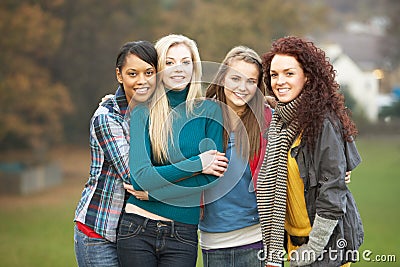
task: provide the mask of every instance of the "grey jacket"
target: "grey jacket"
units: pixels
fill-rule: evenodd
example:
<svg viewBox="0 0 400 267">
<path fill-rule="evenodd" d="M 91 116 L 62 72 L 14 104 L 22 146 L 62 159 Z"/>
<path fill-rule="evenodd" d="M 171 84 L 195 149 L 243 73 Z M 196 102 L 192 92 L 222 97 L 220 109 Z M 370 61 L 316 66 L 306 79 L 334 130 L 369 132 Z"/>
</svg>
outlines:
<svg viewBox="0 0 400 267">
<path fill-rule="evenodd" d="M 346 171 L 353 170 L 361 161 L 361 159 L 354 142 L 345 142 L 342 136 L 342 126 L 334 119 L 330 118 L 326 118 L 323 124 L 322 131 L 316 143 L 314 151 L 309 151 L 303 142 L 291 150 L 291 155 L 296 159 L 305 189 L 304 193 L 308 215 L 311 223 L 313 223 L 316 213 L 323 218 L 338 220 L 338 224 L 335 229 L 325 249 L 325 253 L 315 262 L 309 266 L 340 266 L 345 263 L 351 261 L 357 261 L 358 257 L 358 249 L 363 242 L 364 236 L 364 232 L 360 216 L 354 199 L 344 180 Z"/>
</svg>

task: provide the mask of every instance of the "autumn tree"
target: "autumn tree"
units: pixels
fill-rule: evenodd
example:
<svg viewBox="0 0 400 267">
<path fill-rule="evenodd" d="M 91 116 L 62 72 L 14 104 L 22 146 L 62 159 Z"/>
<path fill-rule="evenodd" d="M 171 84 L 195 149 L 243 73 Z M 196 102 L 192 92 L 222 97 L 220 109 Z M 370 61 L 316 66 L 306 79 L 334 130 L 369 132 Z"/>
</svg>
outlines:
<svg viewBox="0 0 400 267">
<path fill-rule="evenodd" d="M 71 111 L 73 107 L 66 86 L 53 79 L 48 64 L 62 41 L 62 32 L 63 22 L 52 15 L 51 10 L 62 4 L 62 1 L 19 1 L 9 0 L 0 2 L 0 33 L 2 37 L 0 41 L 0 142 L 1 148 L 14 147 L 30 147 L 36 150 L 40 150 L 50 143 L 59 140 L 62 136 L 63 132 L 61 116 L 66 113 Z"/>
<path fill-rule="evenodd" d="M 388 18 L 389 19 L 389 23 L 386 34 L 382 41 L 382 53 L 384 54 L 385 58 L 390 64 L 389 68 L 394 69 L 400 66 L 400 48 L 399 50 L 400 42 L 400 26 L 399 28 L 400 20 L 400 2 L 397 0 L 388 0 L 388 4 L 386 5 Z"/>
<path fill-rule="evenodd" d="M 0 142 L 2 146 L 9 143 L 35 146 L 61 138 L 63 130 L 68 140 L 87 144 L 89 121 L 100 99 L 104 94 L 114 92 L 117 84 L 115 78 L 115 57 L 120 46 L 127 41 L 138 40 L 154 41 L 170 33 L 184 34 L 196 40 L 203 60 L 217 62 L 221 61 L 227 51 L 236 45 L 246 45 L 263 54 L 269 47 L 272 40 L 288 34 L 305 35 L 314 31 L 323 24 L 324 10 L 313 0 L 217 0 L 151 0 L 147 1 L 133 0 L 111 0 L 107 1 L 85 0 L 3 0 L 0 4 L 0 31 L 3 37 L 0 43 L 1 52 L 0 57 L 0 112 Z"/>
<path fill-rule="evenodd" d="M 261 0 L 222 0 L 218 1 L 204 0 L 187 1 L 183 0 L 170 0 L 163 7 L 161 17 L 163 28 L 158 28 L 158 35 L 162 36 L 166 32 L 175 32 L 187 34 L 198 42 L 201 55 L 203 60 L 212 61 L 221 61 L 226 53 L 235 45 L 246 45 L 261 53 L 266 52 L 274 39 L 290 34 L 304 36 L 324 27 L 326 8 L 311 1 L 291 0 L 271 0 L 267 1 Z"/>
<path fill-rule="evenodd" d="M 57 49 L 57 56 L 52 59 L 52 71 L 53 77 L 67 85 L 76 108 L 74 112 L 65 118 L 66 133 L 70 141 L 75 142 L 88 143 L 89 120 L 103 95 L 115 92 L 117 84 L 115 76 L 115 60 L 119 49 L 126 41 L 143 40 L 153 41 L 155 38 L 153 32 L 157 25 L 157 13 L 158 1 L 120 0 L 105 1 L 91 0 L 80 0 L 78 1 L 65 1 L 58 16 L 64 24 L 62 33 L 63 41 Z"/>
<path fill-rule="evenodd" d="M 184 0 L 162 0 L 158 1 L 122 0 L 102 1 L 88 0 L 65 1 L 59 17 L 64 23 L 62 44 L 58 47 L 58 56 L 53 59 L 53 77 L 67 85 L 70 90 L 76 108 L 75 113 L 65 119 L 67 135 L 73 141 L 87 142 L 89 119 L 103 94 L 115 92 L 116 81 L 114 71 L 115 57 L 119 47 L 125 42 L 142 39 L 154 41 L 170 33 L 184 34 L 196 40 L 203 60 L 217 62 L 222 60 L 225 53 L 235 45 L 243 44 L 251 47 L 261 53 L 267 50 L 272 39 L 291 33 L 300 35 L 311 31 L 316 28 L 311 25 L 321 25 L 319 18 L 324 14 L 300 0 L 285 1 L 279 0 L 264 1 L 260 0 L 247 1 L 241 0 L 223 0 L 219 1 L 201 0 L 188 1 Z"/>
</svg>

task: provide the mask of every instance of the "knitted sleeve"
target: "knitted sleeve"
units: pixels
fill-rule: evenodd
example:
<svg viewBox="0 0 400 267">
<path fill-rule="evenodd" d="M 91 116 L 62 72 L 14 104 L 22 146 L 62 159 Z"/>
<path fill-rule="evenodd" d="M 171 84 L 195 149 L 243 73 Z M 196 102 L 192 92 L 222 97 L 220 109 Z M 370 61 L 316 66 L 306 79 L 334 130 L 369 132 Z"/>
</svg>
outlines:
<svg viewBox="0 0 400 267">
<path fill-rule="evenodd" d="M 151 158 L 151 147 L 148 126 L 148 120 L 149 112 L 146 106 L 138 106 L 131 112 L 130 129 L 130 139 L 129 162 L 131 173 L 131 182 L 135 190 L 143 190 L 148 191 L 165 186 L 169 184 L 185 178 L 190 177 L 202 170 L 202 166 L 200 158 L 197 156 L 192 157 L 177 163 L 160 166 L 153 165 Z"/>
<path fill-rule="evenodd" d="M 216 181 L 217 177 L 212 175 L 207 175 L 200 172 L 196 173 L 189 177 L 186 177 L 166 186 L 149 191 L 149 200 L 165 200 L 173 198 L 179 198 L 185 196 L 189 196 L 202 191 L 210 187 L 215 185 L 214 181 Z M 193 144 L 196 146 L 200 146 L 200 150 L 204 152 L 211 149 L 216 149 L 222 152 L 223 150 L 223 121 L 222 112 L 219 106 L 213 102 L 209 101 L 204 103 L 203 109 L 204 113 L 201 113 L 201 120 L 204 120 L 204 124 L 205 130 L 205 136 L 201 144 Z"/>
</svg>

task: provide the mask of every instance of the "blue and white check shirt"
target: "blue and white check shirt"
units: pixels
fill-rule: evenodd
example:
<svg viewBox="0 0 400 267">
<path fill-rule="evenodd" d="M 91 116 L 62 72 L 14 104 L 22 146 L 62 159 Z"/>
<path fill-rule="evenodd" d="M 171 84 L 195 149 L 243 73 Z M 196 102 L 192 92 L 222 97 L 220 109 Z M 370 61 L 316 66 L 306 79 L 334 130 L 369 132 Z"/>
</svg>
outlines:
<svg viewBox="0 0 400 267">
<path fill-rule="evenodd" d="M 120 86 L 113 97 L 107 100 L 98 107 L 91 119 L 90 126 L 90 139 L 91 159 L 90 174 L 77 207 L 74 221 L 78 221 L 90 227 L 97 233 L 112 242 L 116 242 L 116 237 L 119 218 L 125 203 L 125 190 L 123 187 L 123 182 L 130 183 L 130 174 L 128 161 L 129 157 L 129 115 L 127 117 L 128 105 L 124 91 Z"/>
</svg>

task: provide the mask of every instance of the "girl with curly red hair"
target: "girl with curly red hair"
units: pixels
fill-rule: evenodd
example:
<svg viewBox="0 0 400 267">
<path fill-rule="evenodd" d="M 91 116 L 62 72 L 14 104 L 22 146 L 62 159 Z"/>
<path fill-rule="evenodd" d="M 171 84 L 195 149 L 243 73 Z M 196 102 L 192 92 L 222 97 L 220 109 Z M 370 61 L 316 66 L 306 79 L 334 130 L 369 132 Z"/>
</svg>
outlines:
<svg viewBox="0 0 400 267">
<path fill-rule="evenodd" d="M 267 152 L 258 179 L 257 198 L 267 266 L 282 266 L 282 246 L 286 249 L 292 266 L 341 266 L 347 263 L 356 261 L 357 250 L 363 241 L 364 234 L 361 220 L 354 199 L 345 182 L 346 171 L 352 171 L 361 161 L 353 137 L 357 135 L 357 129 L 346 109 L 339 85 L 335 80 L 335 70 L 323 51 L 311 42 L 297 37 L 284 37 L 273 42 L 271 50 L 263 55 L 263 69 L 267 91 L 276 98 L 278 102 L 269 128 Z"/>
</svg>

